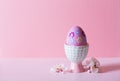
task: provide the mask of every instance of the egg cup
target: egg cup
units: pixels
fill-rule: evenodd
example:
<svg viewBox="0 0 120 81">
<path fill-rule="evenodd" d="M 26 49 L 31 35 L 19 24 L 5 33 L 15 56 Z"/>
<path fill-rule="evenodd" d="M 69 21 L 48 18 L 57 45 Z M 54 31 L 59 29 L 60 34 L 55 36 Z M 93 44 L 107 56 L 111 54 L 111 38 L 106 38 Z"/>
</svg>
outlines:
<svg viewBox="0 0 120 81">
<path fill-rule="evenodd" d="M 82 62 L 85 58 L 87 56 L 88 50 L 89 45 L 87 44 L 88 45 L 76 46 L 72 46 L 65 44 L 64 45 L 65 53 L 67 58 L 71 63 L 71 64 L 70 68 L 71 72 L 75 73 L 84 72 L 83 65 L 82 67 Z"/>
</svg>

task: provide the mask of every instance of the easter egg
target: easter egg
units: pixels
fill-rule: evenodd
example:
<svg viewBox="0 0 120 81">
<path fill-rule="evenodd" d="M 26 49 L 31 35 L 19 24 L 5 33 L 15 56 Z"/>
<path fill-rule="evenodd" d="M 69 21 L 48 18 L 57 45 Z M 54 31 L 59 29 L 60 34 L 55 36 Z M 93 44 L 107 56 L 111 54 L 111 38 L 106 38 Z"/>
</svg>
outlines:
<svg viewBox="0 0 120 81">
<path fill-rule="evenodd" d="M 86 45 L 87 44 L 87 40 L 86 35 L 82 28 L 79 26 L 76 26 L 72 27 L 69 31 L 67 35 L 66 42 L 67 45 L 74 46 L 79 46 Z"/>
</svg>

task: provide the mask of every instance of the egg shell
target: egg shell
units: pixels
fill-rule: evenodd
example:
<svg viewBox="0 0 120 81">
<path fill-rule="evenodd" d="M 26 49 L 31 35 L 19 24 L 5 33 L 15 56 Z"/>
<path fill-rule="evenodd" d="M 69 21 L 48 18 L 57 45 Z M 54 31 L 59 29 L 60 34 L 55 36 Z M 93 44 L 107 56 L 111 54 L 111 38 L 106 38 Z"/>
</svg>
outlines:
<svg viewBox="0 0 120 81">
<path fill-rule="evenodd" d="M 75 26 L 71 28 L 68 33 L 66 40 L 66 44 L 72 46 L 80 46 L 88 44 L 87 43 L 87 41 L 85 33 L 82 29 L 82 28 L 78 26 Z"/>
</svg>

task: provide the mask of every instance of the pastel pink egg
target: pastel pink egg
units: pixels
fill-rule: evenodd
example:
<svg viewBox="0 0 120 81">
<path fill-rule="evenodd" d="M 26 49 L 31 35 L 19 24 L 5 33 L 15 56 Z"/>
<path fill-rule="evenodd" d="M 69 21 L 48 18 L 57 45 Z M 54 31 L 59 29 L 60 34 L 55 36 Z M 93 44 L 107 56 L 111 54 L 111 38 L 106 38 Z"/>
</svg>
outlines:
<svg viewBox="0 0 120 81">
<path fill-rule="evenodd" d="M 75 26 L 71 28 L 68 33 L 66 40 L 66 44 L 68 45 L 75 46 L 80 46 L 88 44 L 87 43 L 86 35 L 84 31 L 83 31 L 81 27 L 77 26 Z"/>
</svg>

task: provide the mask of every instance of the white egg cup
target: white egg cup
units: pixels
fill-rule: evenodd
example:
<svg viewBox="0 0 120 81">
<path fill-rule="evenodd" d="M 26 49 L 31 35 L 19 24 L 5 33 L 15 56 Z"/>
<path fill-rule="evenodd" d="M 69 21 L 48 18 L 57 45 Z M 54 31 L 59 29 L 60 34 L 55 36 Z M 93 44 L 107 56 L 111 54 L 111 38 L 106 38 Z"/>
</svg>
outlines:
<svg viewBox="0 0 120 81">
<path fill-rule="evenodd" d="M 82 62 L 85 58 L 87 56 L 88 50 L 89 45 L 87 44 L 88 45 L 78 46 L 72 46 L 65 44 L 64 45 L 65 53 L 68 60 L 71 62 L 70 71 L 74 73 L 84 72 L 83 65 L 82 67 Z"/>
</svg>

